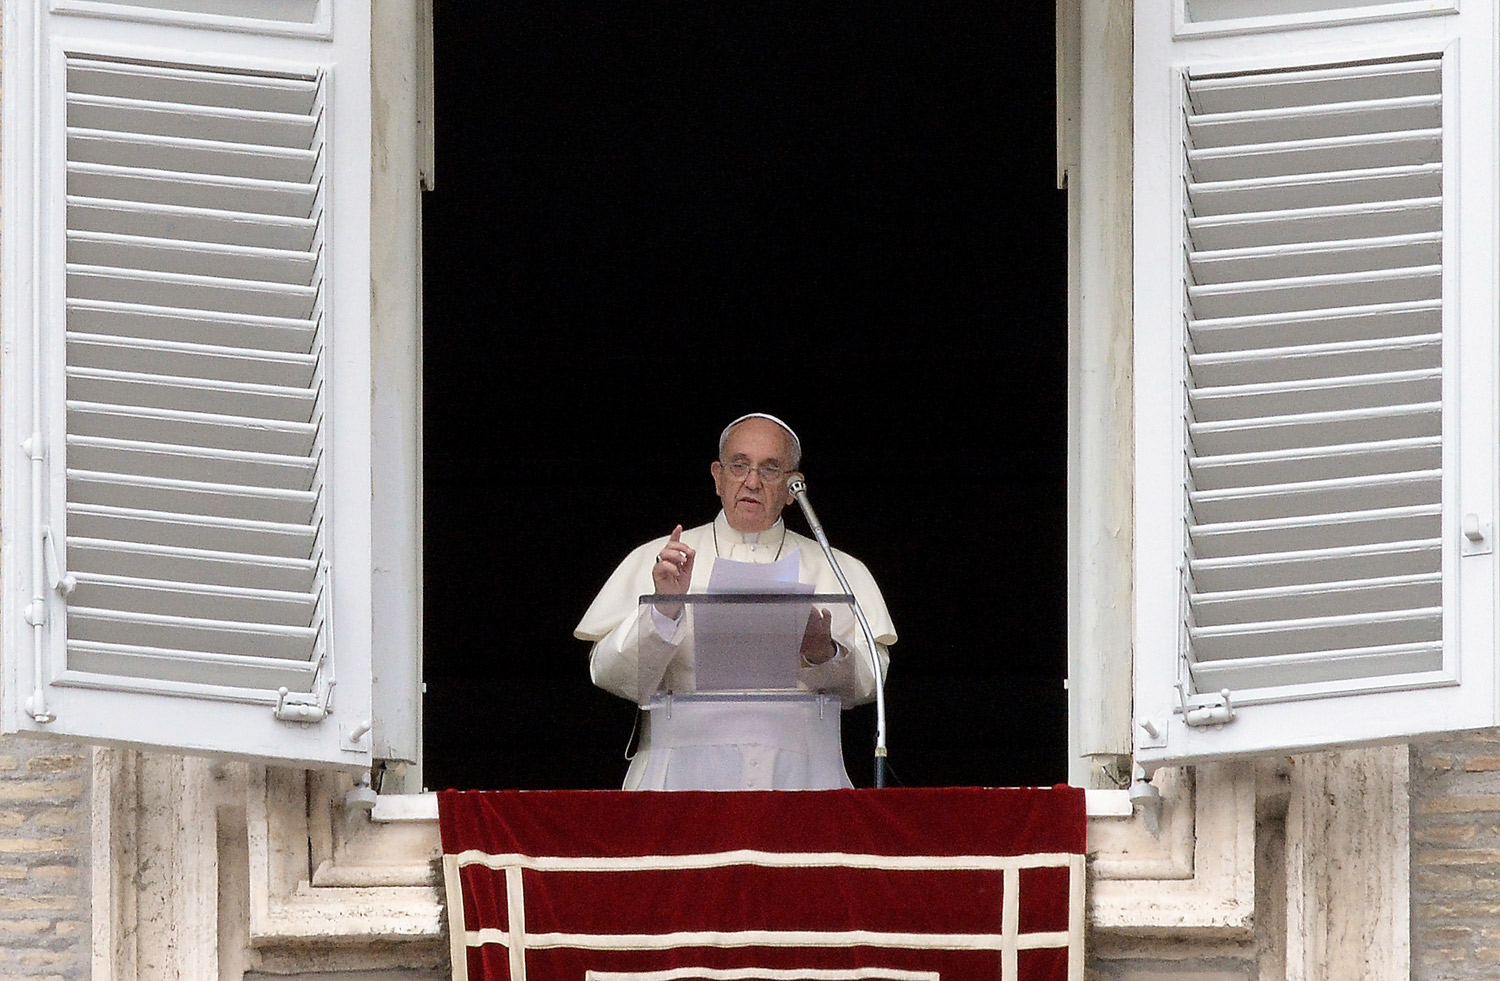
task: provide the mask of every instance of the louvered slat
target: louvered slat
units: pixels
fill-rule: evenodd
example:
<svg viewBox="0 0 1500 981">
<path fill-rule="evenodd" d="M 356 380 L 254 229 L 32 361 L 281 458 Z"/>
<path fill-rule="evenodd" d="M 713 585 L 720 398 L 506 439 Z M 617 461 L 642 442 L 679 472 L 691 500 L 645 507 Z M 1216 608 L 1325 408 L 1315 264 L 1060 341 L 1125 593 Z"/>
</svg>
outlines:
<svg viewBox="0 0 1500 981">
<path fill-rule="evenodd" d="M 309 215 L 313 206 L 314 189 L 305 183 L 202 175 L 185 187 L 175 172 L 169 171 L 77 162 L 68 171 L 67 193 L 77 199 L 91 198 L 102 201 L 132 201 L 144 204 L 176 204 L 188 207 L 290 217 Z"/>
<path fill-rule="evenodd" d="M 1323 543 L 1329 547 L 1435 536 L 1438 530 L 1439 507 L 1435 505 L 1416 505 L 1329 514 L 1300 515 L 1199 525 L 1195 541 L 1197 558 L 1206 559 L 1234 555 L 1291 551 L 1306 543 L 1307 530 L 1317 528 Z"/>
<path fill-rule="evenodd" d="M 312 529 L 302 524 L 202 515 L 183 515 L 179 513 L 78 504 L 72 513 L 71 530 L 76 536 L 98 538 L 109 535 L 126 541 L 188 547 L 216 547 L 235 551 L 300 559 L 308 559 L 313 552 L 314 538 Z"/>
<path fill-rule="evenodd" d="M 183 240 L 277 249 L 310 249 L 315 241 L 318 224 L 312 219 L 278 214 L 262 215 L 247 211 L 165 203 L 102 199 L 97 197 L 69 196 L 68 201 L 69 229 L 77 233 L 87 231 L 148 236 L 167 232 Z M 183 199 L 190 200 L 193 196 L 184 194 Z M 225 204 L 235 203 L 231 198 Z"/>
<path fill-rule="evenodd" d="M 194 275 L 210 279 L 250 278 L 254 281 L 276 282 L 306 286 L 310 283 L 316 267 L 316 254 L 312 251 L 181 241 L 172 239 L 77 230 L 70 238 L 70 259 L 81 266 L 105 267 L 120 264 L 128 268 L 151 268 L 167 272 Z"/>
<path fill-rule="evenodd" d="M 1244 18 L 1259 18 L 1280 19 L 1321 15 L 1334 19 L 1345 12 L 1368 16 L 1371 9 L 1409 2 L 1409 0 L 1183 0 L 1181 8 L 1184 18 L 1190 23 L 1207 24 L 1219 21 L 1232 21 Z"/>
<path fill-rule="evenodd" d="M 316 669 L 314 665 L 290 659 L 272 659 L 261 656 L 240 656 L 82 640 L 69 640 L 69 666 L 84 675 L 95 674 L 113 678 L 138 678 L 148 689 L 152 680 L 170 678 L 172 682 L 210 685 L 227 696 L 235 688 L 245 688 L 248 694 L 284 686 L 290 691 L 304 691 L 311 688 Z M 74 683 L 88 685 L 87 679 Z"/>
<path fill-rule="evenodd" d="M 1239 691 L 1254 690 L 1269 676 L 1276 677 L 1279 690 L 1289 697 L 1312 689 L 1321 693 L 1350 692 L 1386 685 L 1393 687 L 1421 682 L 1420 673 L 1426 665 L 1441 662 L 1442 646 L 1440 640 L 1413 643 L 1382 645 L 1360 648 L 1316 651 L 1312 653 L 1247 657 L 1201 662 L 1194 667 L 1193 680 L 1201 688 L 1218 691 L 1226 688 Z"/>
<path fill-rule="evenodd" d="M 1234 351 L 1297 344 L 1371 339 L 1440 330 L 1441 300 L 1431 299 L 1374 305 L 1361 303 L 1345 307 L 1265 315 L 1194 319 L 1189 325 L 1192 345 L 1196 352 Z"/>
<path fill-rule="evenodd" d="M 75 91 L 69 94 L 68 126 L 97 131 L 126 132 L 140 136 L 161 136 L 191 138 L 201 140 L 303 149 L 312 143 L 317 117 L 305 112 L 279 112 L 200 103 L 194 104 L 126 97 L 89 95 Z"/>
<path fill-rule="evenodd" d="M 76 470 L 140 475 L 200 482 L 213 480 L 228 481 L 241 485 L 271 487 L 293 490 L 311 490 L 316 471 L 316 462 L 308 457 L 222 450 L 210 447 L 185 447 L 173 444 L 79 436 L 67 441 L 70 458 Z"/>
<path fill-rule="evenodd" d="M 69 298 L 67 318 L 70 338 L 103 335 L 132 339 L 142 342 L 183 343 L 254 350 L 264 354 L 306 354 L 312 350 L 316 324 L 309 319 L 268 317 L 263 315 L 233 315 L 215 311 L 177 309 L 154 304 L 137 304 Z"/>
<path fill-rule="evenodd" d="M 1381 370 L 1410 370 L 1429 366 L 1440 354 L 1441 334 L 1429 334 L 1409 337 L 1367 339 L 1303 345 L 1196 354 L 1190 356 L 1189 363 L 1197 384 L 1206 386 L 1225 385 L 1238 378 L 1249 382 L 1323 377 L 1333 370 L 1366 374 Z"/>
<path fill-rule="evenodd" d="M 82 127 L 69 127 L 67 149 L 70 164 L 74 162 L 181 171 L 212 176 L 284 181 L 312 181 L 317 165 L 316 153 L 286 147 L 153 135 L 146 136 Z"/>
<path fill-rule="evenodd" d="M 251 347 L 239 347 L 151 338 L 124 338 L 75 330 L 68 333 L 69 363 L 78 367 L 104 368 L 110 367 L 141 372 L 152 370 L 193 377 L 211 377 L 229 381 L 305 387 L 311 383 L 317 362 L 312 355 Z"/>
<path fill-rule="evenodd" d="M 1367 206 L 1373 203 L 1440 198 L 1442 191 L 1441 164 L 1430 163 L 1310 174 L 1292 174 L 1261 178 L 1195 182 L 1192 191 L 1192 207 L 1197 220 L 1225 214 L 1250 213 L 1262 208 L 1278 211 L 1289 211 L 1314 207 Z"/>
<path fill-rule="evenodd" d="M 221 413 L 195 412 L 143 406 L 129 407 L 70 399 L 67 406 L 69 432 L 79 434 L 206 446 L 285 455 L 309 453 L 317 435 L 317 427 L 311 422 L 277 422 Z"/>
<path fill-rule="evenodd" d="M 1271 587 L 1238 589 L 1199 594 L 1196 611 L 1200 624 L 1205 626 L 1262 621 L 1275 614 L 1293 618 L 1335 614 L 1346 614 L 1397 608 L 1419 608 L 1427 589 L 1438 583 L 1440 573 L 1369 577 L 1345 581 L 1302 584 L 1279 584 Z"/>
<path fill-rule="evenodd" d="M 1235 690 L 1243 700 L 1294 697 L 1311 685 L 1337 690 L 1378 687 L 1442 666 L 1442 98 L 1440 62 L 1428 59 L 1189 80 L 1187 95 L 1187 323 L 1188 541 L 1184 643 L 1193 691 Z"/>
<path fill-rule="evenodd" d="M 322 659 L 322 554 L 321 190 L 322 90 L 319 79 L 267 76 L 81 57 L 68 62 L 67 331 L 67 569 L 79 582 L 67 607 L 69 669 L 156 682 L 201 682 L 264 690 L 311 691 Z"/>
<path fill-rule="evenodd" d="M 112 16 L 125 16 L 132 12 L 138 12 L 149 18 L 168 16 L 202 16 L 246 18 L 285 25 L 308 25 L 316 23 L 319 13 L 319 0 L 92 0 L 97 4 L 108 4 L 121 12 Z"/>
<path fill-rule="evenodd" d="M 231 619 L 298 626 L 311 622 L 316 594 L 273 590 L 195 584 L 190 587 L 176 583 L 132 577 L 85 573 L 76 573 L 77 585 L 72 596 L 79 606 L 99 608 L 126 608 L 148 613 L 182 616 L 191 616 L 201 611 L 204 596 L 212 596 L 217 612 Z"/>
</svg>

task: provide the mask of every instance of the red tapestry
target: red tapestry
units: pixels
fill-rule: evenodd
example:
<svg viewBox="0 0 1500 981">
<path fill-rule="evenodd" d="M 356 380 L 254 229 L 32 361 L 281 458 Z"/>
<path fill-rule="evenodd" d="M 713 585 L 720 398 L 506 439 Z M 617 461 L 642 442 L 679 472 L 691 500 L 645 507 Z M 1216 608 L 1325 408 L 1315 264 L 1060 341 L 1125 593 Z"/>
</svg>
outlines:
<svg viewBox="0 0 1500 981">
<path fill-rule="evenodd" d="M 1085 811 L 1082 789 L 900 789 L 811 792 L 441 792 L 438 797 L 455 980 L 468 981 L 894 981 L 1079 981 L 1083 976 Z"/>
</svg>

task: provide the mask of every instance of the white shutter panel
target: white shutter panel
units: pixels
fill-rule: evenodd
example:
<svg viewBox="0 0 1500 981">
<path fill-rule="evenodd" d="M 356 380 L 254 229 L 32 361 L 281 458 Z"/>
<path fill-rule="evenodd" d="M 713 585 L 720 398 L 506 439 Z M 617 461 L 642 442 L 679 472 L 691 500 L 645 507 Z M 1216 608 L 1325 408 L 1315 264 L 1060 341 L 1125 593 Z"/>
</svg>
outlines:
<svg viewBox="0 0 1500 981">
<path fill-rule="evenodd" d="M 8 612 L 45 610 L 35 630 L 7 629 L 7 655 L 20 652 L 6 699 L 6 727 L 195 750 L 353 765 L 369 762 L 368 13 L 358 3 L 334 4 L 335 37 L 286 37 L 288 24 L 217 31 L 211 4 L 193 4 L 194 27 L 157 23 L 160 4 L 134 3 L 116 18 L 43 15 L 36 24 L 40 152 L 33 173 L 16 176 L 7 188 L 31 186 L 37 203 L 35 274 L 40 284 L 27 340 L 36 360 L 28 399 L 7 399 L 7 411 L 45 452 L 28 495 L 18 489 L 20 445 L 7 447 L 6 504 L 26 496 L 37 521 L 27 542 L 6 537 Z M 299 7 L 293 30 L 328 3 Z M 6 219 L 26 195 L 7 191 Z"/>
<path fill-rule="evenodd" d="M 245 77 L 201 70 L 68 58 L 67 366 L 67 569 L 78 583 L 67 602 L 68 670 L 149 680 L 204 682 L 326 696 L 322 603 L 325 595 L 320 421 L 324 417 L 319 255 L 320 80 Z M 257 327 L 275 332 L 259 342 L 245 335 Z"/>
<path fill-rule="evenodd" d="M 1233 689 L 1240 699 L 1287 698 L 1334 684 L 1346 689 L 1408 685 L 1410 675 L 1442 670 L 1441 518 L 1442 510 L 1442 151 L 1441 66 L 1434 60 L 1187 80 L 1186 154 L 1188 179 L 1187 421 L 1188 469 L 1187 655 L 1192 694 Z"/>
<path fill-rule="evenodd" d="M 1493 556 L 1458 547 L 1462 513 L 1489 516 L 1493 500 L 1493 343 L 1493 289 L 1461 278 L 1459 269 L 1495 260 L 1493 213 L 1483 222 L 1468 211 L 1493 200 L 1494 150 L 1458 131 L 1493 120 L 1493 85 L 1460 69 L 1490 49 L 1488 16 L 1413 20 L 1403 45 L 1370 43 L 1402 32 L 1347 26 L 1316 45 L 1292 32 L 1221 40 L 1177 40 L 1157 21 L 1157 41 L 1138 52 L 1137 185 L 1138 549 L 1137 756 L 1148 763 L 1399 737 L 1422 731 L 1488 724 L 1493 717 Z M 1181 252 L 1180 265 L 1159 261 L 1164 249 Z"/>
</svg>

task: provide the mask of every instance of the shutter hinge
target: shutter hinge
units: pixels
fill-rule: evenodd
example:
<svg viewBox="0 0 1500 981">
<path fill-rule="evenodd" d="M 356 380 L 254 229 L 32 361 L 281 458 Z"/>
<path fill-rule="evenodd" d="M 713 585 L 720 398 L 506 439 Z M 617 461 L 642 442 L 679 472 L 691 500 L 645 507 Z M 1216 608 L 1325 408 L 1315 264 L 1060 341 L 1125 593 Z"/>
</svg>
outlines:
<svg viewBox="0 0 1500 981">
<path fill-rule="evenodd" d="M 35 723 L 46 724 L 56 721 L 57 715 L 48 709 L 46 702 L 46 676 L 45 671 L 47 639 L 47 603 L 43 592 L 44 584 L 50 581 L 53 589 L 61 591 L 65 596 L 73 590 L 71 576 L 66 589 L 62 589 L 62 576 L 48 576 L 48 564 L 56 571 L 61 569 L 49 528 L 42 524 L 42 493 L 45 482 L 45 446 L 40 431 L 35 431 L 21 444 L 30 461 L 30 486 L 33 527 L 38 528 L 41 537 L 34 542 L 30 559 L 32 570 L 32 597 L 24 612 L 24 619 L 32 628 L 33 691 L 24 701 L 24 711 Z"/>
<path fill-rule="evenodd" d="M 291 694 L 285 686 L 278 689 L 278 697 L 273 712 L 277 719 L 284 722 L 307 723 L 320 722 L 329 715 L 328 691 L 321 701 L 317 693 Z"/>
<path fill-rule="evenodd" d="M 1234 720 L 1235 713 L 1229 688 L 1223 689 L 1216 695 L 1204 696 L 1206 701 L 1190 705 L 1185 694 L 1184 685 L 1180 682 L 1175 686 L 1179 697 L 1180 709 L 1185 724 L 1191 727 L 1202 727 L 1223 725 Z"/>
</svg>

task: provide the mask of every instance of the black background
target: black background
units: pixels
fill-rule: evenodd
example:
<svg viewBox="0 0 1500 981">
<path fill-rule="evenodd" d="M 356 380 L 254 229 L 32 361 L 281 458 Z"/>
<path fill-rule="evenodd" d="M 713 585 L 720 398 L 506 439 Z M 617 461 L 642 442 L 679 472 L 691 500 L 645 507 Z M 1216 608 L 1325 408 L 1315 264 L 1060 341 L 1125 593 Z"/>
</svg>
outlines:
<svg viewBox="0 0 1500 981">
<path fill-rule="evenodd" d="M 424 195 L 425 357 L 425 781 L 431 788 L 618 787 L 634 707 L 590 687 L 585 646 L 570 632 L 601 583 L 633 545 L 717 513 L 709 469 L 721 426 L 744 411 L 772 411 L 800 432 L 811 497 L 834 543 L 864 560 L 882 585 L 899 634 L 888 689 L 891 765 L 907 785 L 1045 785 L 1065 779 L 1065 195 L 1054 187 L 1053 5 L 966 1 L 760 3 L 508 0 L 490 5 L 438 0 L 435 22 L 437 190 Z M 868 785 L 872 709 L 845 716 L 850 774 Z"/>
</svg>

